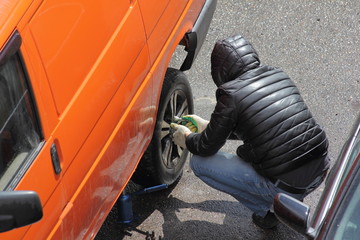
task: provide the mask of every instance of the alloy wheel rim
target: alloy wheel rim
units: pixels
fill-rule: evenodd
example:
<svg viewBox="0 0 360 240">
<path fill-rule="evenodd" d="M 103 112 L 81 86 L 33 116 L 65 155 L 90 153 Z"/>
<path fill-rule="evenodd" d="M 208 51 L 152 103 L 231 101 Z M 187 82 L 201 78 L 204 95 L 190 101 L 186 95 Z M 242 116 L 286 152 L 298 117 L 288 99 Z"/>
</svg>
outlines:
<svg viewBox="0 0 360 240">
<path fill-rule="evenodd" d="M 172 131 L 170 125 L 173 120 L 174 116 L 180 117 L 189 113 L 188 104 L 186 96 L 184 92 L 180 90 L 175 90 L 171 95 L 169 100 L 167 103 L 164 115 L 161 124 L 161 131 L 160 135 L 161 143 L 161 151 L 162 159 L 163 163 L 167 168 L 172 169 L 176 167 L 184 153 L 184 151 L 181 147 L 174 144 L 172 140 Z"/>
</svg>

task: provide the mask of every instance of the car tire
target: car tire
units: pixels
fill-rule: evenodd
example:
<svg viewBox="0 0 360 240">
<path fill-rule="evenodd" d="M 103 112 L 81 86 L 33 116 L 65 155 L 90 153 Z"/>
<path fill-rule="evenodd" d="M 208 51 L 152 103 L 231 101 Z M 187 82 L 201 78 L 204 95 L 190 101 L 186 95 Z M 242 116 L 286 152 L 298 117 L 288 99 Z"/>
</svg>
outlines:
<svg viewBox="0 0 360 240">
<path fill-rule="evenodd" d="M 168 68 L 165 76 L 161 94 L 155 127 L 153 137 L 138 166 L 132 177 L 132 181 L 145 187 L 154 186 L 160 184 L 166 184 L 170 185 L 176 182 L 181 177 L 188 154 L 188 150 L 180 148 L 172 142 L 172 135 L 170 132 L 170 124 L 175 116 L 179 117 L 188 114 L 194 113 L 193 97 L 189 83 L 185 74 L 177 69 L 172 68 Z"/>
</svg>

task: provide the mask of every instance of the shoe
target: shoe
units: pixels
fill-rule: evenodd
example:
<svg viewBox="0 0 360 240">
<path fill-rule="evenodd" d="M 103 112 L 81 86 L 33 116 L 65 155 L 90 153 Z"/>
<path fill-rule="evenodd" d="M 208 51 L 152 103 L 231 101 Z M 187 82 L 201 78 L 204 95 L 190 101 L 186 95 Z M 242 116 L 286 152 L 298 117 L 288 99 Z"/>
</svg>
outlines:
<svg viewBox="0 0 360 240">
<path fill-rule="evenodd" d="M 279 224 L 279 220 L 276 217 L 274 213 L 268 212 L 265 217 L 263 217 L 259 216 L 254 213 L 252 215 L 252 219 L 254 224 L 263 229 L 271 229 L 278 225 Z"/>
</svg>

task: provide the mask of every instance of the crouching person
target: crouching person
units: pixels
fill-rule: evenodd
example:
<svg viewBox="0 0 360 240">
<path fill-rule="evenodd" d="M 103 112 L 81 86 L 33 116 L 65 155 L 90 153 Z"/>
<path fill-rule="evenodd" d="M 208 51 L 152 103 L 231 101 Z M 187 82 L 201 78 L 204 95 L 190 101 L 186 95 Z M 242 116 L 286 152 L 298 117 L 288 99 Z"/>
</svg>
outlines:
<svg viewBox="0 0 360 240">
<path fill-rule="evenodd" d="M 275 227 L 278 221 L 272 211 L 272 203 L 276 194 L 282 192 L 302 201 L 308 194 L 316 189 L 323 181 L 329 167 L 329 160 L 327 155 L 328 141 L 324 131 L 316 122 L 300 94 L 298 89 L 288 75 L 278 68 L 260 64 L 259 56 L 250 43 L 239 35 L 217 42 L 214 47 L 211 58 L 211 72 L 213 80 L 218 87 L 216 94 L 217 103 L 209 122 L 195 115 L 186 116 L 194 121 L 187 126 L 196 125 L 197 133 L 193 133 L 190 129 L 185 126 L 173 123 L 172 127 L 176 129 L 173 139 L 175 143 L 189 150 L 193 155 L 190 161 L 190 165 L 195 175 L 211 187 L 231 195 L 243 204 L 253 212 L 252 218 L 254 223 L 261 228 L 268 229 Z M 236 149 L 236 155 L 218 151 L 228 139 L 241 139 L 244 143 Z"/>
</svg>

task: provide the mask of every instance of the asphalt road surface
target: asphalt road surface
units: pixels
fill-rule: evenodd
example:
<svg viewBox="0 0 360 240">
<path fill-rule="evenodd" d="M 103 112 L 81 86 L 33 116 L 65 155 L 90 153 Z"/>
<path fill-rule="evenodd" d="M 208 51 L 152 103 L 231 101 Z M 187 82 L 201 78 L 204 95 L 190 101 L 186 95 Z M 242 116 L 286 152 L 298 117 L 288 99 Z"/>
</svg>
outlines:
<svg viewBox="0 0 360 240">
<path fill-rule="evenodd" d="M 215 105 L 215 86 L 212 82 L 210 72 L 210 55 L 215 41 L 232 35 L 241 34 L 251 42 L 257 50 L 263 63 L 283 68 L 296 83 L 316 119 L 326 131 L 330 142 L 330 156 L 334 164 L 360 108 L 360 2 L 348 0 L 299 1 L 291 0 L 253 0 L 249 1 L 227 0 L 218 0 L 217 8 L 205 43 L 192 69 L 187 74 L 193 90 L 196 114 L 205 118 L 209 117 Z M 212 189 L 195 177 L 187 164 L 183 176 L 176 186 L 164 191 L 133 197 L 133 213 L 135 218 L 132 224 L 127 226 L 117 223 L 116 206 L 112 211 L 97 236 L 96 240 L 111 239 L 182 239 L 190 240 L 211 239 L 282 239 L 305 239 L 282 224 L 274 230 L 264 231 L 256 227 L 251 221 L 251 212 L 230 196 Z M 305 203 L 311 205 L 314 210 L 322 190 L 322 187 L 305 199 Z M 238 142 L 229 142 L 222 150 L 234 153 Z M 172 64 L 176 67 L 183 55 L 179 54 L 174 57 Z"/>
</svg>

